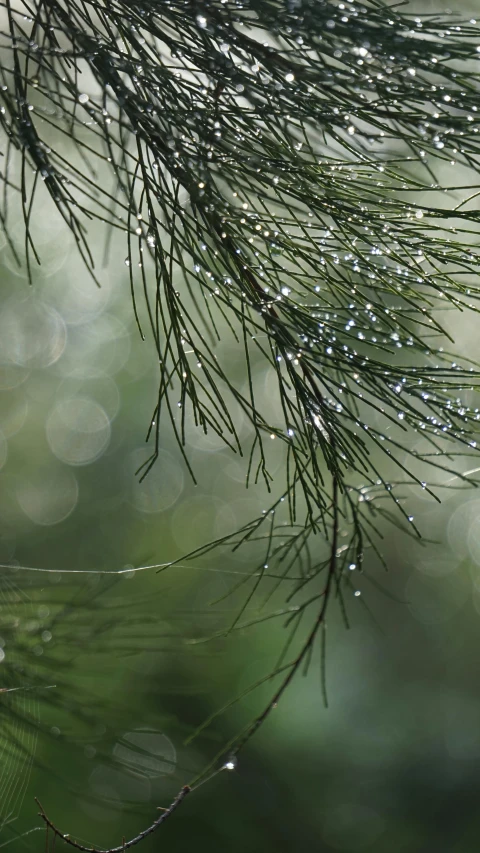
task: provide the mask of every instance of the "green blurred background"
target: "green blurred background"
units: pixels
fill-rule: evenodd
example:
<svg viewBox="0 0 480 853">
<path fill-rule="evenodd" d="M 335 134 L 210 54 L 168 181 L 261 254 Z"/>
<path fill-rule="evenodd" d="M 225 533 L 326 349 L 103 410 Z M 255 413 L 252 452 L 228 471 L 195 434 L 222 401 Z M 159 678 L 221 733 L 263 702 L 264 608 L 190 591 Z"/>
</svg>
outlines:
<svg viewBox="0 0 480 853">
<path fill-rule="evenodd" d="M 122 235 L 113 240 L 109 261 L 98 271 L 102 286 L 98 289 L 83 267 L 62 222 L 47 203 L 32 225 L 43 265 L 35 268 L 33 288 L 1 237 L 0 380 L 0 586 L 0 687 L 23 683 L 37 689 L 1 695 L 0 801 L 5 822 L 0 831 L 0 849 L 34 851 L 45 849 L 34 796 L 62 830 L 96 846 L 112 846 L 140 831 L 267 702 L 273 687 L 267 683 L 229 708 L 191 743 L 185 741 L 206 718 L 273 668 L 284 634 L 277 621 L 199 643 L 232 623 L 245 590 L 224 596 L 252 565 L 253 551 L 214 554 L 164 571 L 127 571 L 175 559 L 212 538 L 226 534 L 269 506 L 263 486 L 244 489 L 245 466 L 214 437 L 189 429 L 187 451 L 199 483 L 195 487 L 169 430 L 163 431 L 159 460 L 142 484 L 134 473 L 150 453 L 144 437 L 156 402 L 158 367 L 152 341 L 141 342 L 132 312 Z M 420 546 L 389 528 L 382 546 L 390 568 L 387 577 L 374 570 L 385 591 L 361 575 L 356 586 L 362 594 L 347 601 L 350 630 L 333 610 L 328 619 L 327 668 L 329 707 L 323 707 L 318 649 L 306 678 L 299 677 L 267 722 L 242 753 L 235 772 L 220 771 L 188 798 L 171 819 L 138 849 L 188 851 L 339 851 L 468 853 L 477 848 L 480 825 L 477 802 L 480 778 L 479 639 L 480 609 L 480 499 L 474 491 L 441 490 L 442 505 L 406 489 L 403 496 L 428 542 Z M 479 358 L 477 320 L 463 316 L 455 320 L 459 355 Z M 277 405 L 271 377 L 258 365 L 256 380 L 273 414 Z M 21 209 L 12 193 L 13 235 L 23 253 Z M 281 474 L 284 457 L 281 445 L 272 441 L 270 471 Z M 235 347 L 225 342 L 217 352 L 236 371 Z M 74 570 L 110 572 L 128 570 L 118 578 L 70 573 Z M 250 429 L 238 413 L 236 421 L 247 445 Z M 105 233 L 91 232 L 101 254 Z M 56 570 L 44 574 L 23 567 Z"/>
</svg>

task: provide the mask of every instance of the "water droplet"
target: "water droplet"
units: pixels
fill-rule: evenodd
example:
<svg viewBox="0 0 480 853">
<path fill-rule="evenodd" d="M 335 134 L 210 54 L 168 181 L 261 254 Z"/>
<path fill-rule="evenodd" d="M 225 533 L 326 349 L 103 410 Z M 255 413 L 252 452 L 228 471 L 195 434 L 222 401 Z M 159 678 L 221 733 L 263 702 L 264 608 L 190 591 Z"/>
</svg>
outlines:
<svg viewBox="0 0 480 853">
<path fill-rule="evenodd" d="M 79 95 L 78 100 L 81 105 L 85 104 L 89 101 L 89 97 L 88 94 L 84 93 L 83 93 Z"/>
</svg>

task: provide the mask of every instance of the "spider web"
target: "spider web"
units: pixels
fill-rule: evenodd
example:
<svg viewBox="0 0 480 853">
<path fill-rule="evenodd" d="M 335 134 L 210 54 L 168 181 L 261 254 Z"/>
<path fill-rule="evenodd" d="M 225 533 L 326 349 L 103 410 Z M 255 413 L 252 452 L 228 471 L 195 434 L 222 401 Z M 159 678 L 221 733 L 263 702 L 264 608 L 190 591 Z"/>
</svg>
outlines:
<svg viewBox="0 0 480 853">
<path fill-rule="evenodd" d="M 160 637 L 156 620 L 145 615 L 145 596 L 142 591 L 132 608 L 132 595 L 127 614 L 124 596 L 115 591 L 120 578 L 131 573 L 132 569 L 112 573 L 94 570 L 66 571 L 20 566 L 0 565 L 0 658 L 0 665 L 0 848 L 16 843 L 41 827 L 26 826 L 22 807 L 34 764 L 45 769 L 43 761 L 37 757 L 38 741 L 53 734 L 47 719 L 61 710 L 66 728 L 65 742 L 74 750 L 83 745 L 87 733 L 91 733 L 98 721 L 98 714 L 108 716 L 111 712 L 106 696 L 90 697 L 88 708 L 84 707 L 82 688 L 76 686 L 77 676 L 82 674 L 82 662 L 75 670 L 76 650 L 91 655 L 119 655 L 151 648 L 151 644 Z M 130 717 L 127 702 L 123 710 L 115 701 L 115 712 L 118 725 L 123 732 Z M 139 567 L 135 572 L 159 569 L 158 565 Z M 49 650 L 53 632 L 56 641 Z M 31 816 L 36 812 L 32 801 Z M 52 684 L 53 671 L 56 683 Z M 68 702 L 64 701 L 68 691 Z"/>
<path fill-rule="evenodd" d="M 23 635 L 35 614 L 33 602 L 28 594 L 22 590 L 2 571 L 0 578 L 0 629 L 6 635 L 4 657 L 0 666 L 0 842 L 8 830 L 12 831 L 12 823 L 18 818 L 28 785 L 37 747 L 39 716 L 39 703 L 36 688 L 31 686 L 31 681 L 35 679 L 35 667 L 26 662 L 26 657 L 33 654 Z"/>
</svg>

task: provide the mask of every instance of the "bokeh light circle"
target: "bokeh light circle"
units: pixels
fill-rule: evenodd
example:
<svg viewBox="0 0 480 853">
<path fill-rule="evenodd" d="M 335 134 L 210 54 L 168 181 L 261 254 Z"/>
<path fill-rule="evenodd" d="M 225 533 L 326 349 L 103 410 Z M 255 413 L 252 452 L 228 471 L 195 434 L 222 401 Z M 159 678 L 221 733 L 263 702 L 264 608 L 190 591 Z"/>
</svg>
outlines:
<svg viewBox="0 0 480 853">
<path fill-rule="evenodd" d="M 65 287 L 64 275 L 58 275 L 51 283 L 52 299 L 68 325 L 72 327 L 80 326 L 91 322 L 105 310 L 111 302 L 114 288 L 114 277 L 108 275 L 108 269 L 102 269 L 99 274 L 100 286 L 96 284 L 90 276 L 86 275 L 83 265 L 71 264 L 68 270 L 68 287 Z"/>
<path fill-rule="evenodd" d="M 480 499 L 466 500 L 453 512 L 448 523 L 447 532 L 448 542 L 453 553 L 459 560 L 470 555 L 474 560 L 480 564 L 480 527 L 478 523 L 480 519 Z"/>
<path fill-rule="evenodd" d="M 90 377 L 96 374 L 113 376 L 123 368 L 128 360 L 131 346 L 130 333 L 125 325 L 113 314 L 103 312 L 87 323 L 75 327 L 69 326 L 69 344 L 61 363 L 61 368 L 63 375 L 74 376 L 75 378 Z"/>
<path fill-rule="evenodd" d="M 28 298 L 20 301 L 11 300 L 0 313 L 0 358 L 3 363 L 8 363 L 28 368 L 45 368 L 55 363 L 64 352 L 67 336 L 65 324 L 60 314 L 52 307 L 34 298 Z"/>
<path fill-rule="evenodd" d="M 28 369 L 9 363 L 2 362 L 4 363 L 0 363 L 0 391 L 8 391 L 17 387 L 27 380 L 30 373 Z"/>
<path fill-rule="evenodd" d="M 117 383 L 109 376 L 103 376 L 98 372 L 91 376 L 81 376 L 77 378 L 74 374 L 63 380 L 58 387 L 57 393 L 58 399 L 86 398 L 92 400 L 103 408 L 111 423 L 118 413 L 120 406 L 120 392 Z"/>
<path fill-rule="evenodd" d="M 458 565 L 458 561 L 454 555 L 450 555 L 447 549 L 443 549 L 443 555 L 435 555 L 431 553 L 434 546 L 430 546 L 429 552 L 429 556 L 419 558 L 415 563 L 415 568 L 420 572 L 431 577 L 443 577 L 450 574 L 456 570 Z"/>
<path fill-rule="evenodd" d="M 182 552 L 186 552 L 205 544 L 212 539 L 220 537 L 234 532 L 237 527 L 237 523 L 235 514 L 228 503 L 211 494 L 198 494 L 181 502 L 174 512 L 172 520 L 172 534 Z"/>
<path fill-rule="evenodd" d="M 171 740 L 163 733 L 148 729 L 138 729 L 126 733 L 115 746 L 113 751 L 116 760 L 135 773 L 148 778 L 154 778 L 175 772 L 177 760 L 176 751 Z"/>
<path fill-rule="evenodd" d="M 44 526 L 49 526 L 57 524 L 66 519 L 73 511 L 78 501 L 79 490 L 77 481 L 73 473 L 70 469 L 53 466 L 46 468 L 32 468 L 25 472 L 25 476 L 18 485 L 16 491 L 17 500 L 21 508 L 27 517 L 36 524 Z"/>
<path fill-rule="evenodd" d="M 109 444 L 111 433 L 110 421 L 104 409 L 92 399 L 79 397 L 81 398 L 68 398 L 58 402 L 47 419 L 46 428 L 47 440 L 54 455 L 62 461 L 70 465 L 80 466 L 89 464 L 101 456 Z"/>
</svg>

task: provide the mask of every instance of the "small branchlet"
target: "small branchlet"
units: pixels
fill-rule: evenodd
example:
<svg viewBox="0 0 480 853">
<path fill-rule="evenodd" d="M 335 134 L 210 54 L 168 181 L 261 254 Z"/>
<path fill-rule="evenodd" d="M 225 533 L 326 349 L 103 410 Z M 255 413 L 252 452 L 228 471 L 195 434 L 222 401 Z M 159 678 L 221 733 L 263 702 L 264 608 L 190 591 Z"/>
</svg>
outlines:
<svg viewBox="0 0 480 853">
<path fill-rule="evenodd" d="M 71 838 L 68 834 L 62 833 L 46 814 L 37 797 L 35 800 L 39 808 L 39 815 L 45 823 L 48 832 L 49 828 L 53 833 L 54 837 L 62 839 L 68 845 L 84 853 L 122 853 L 138 844 L 151 834 L 157 831 L 167 818 L 169 818 L 182 802 L 190 791 L 190 787 L 187 785 L 182 788 L 169 807 L 163 811 L 161 815 L 149 826 L 133 838 L 127 841 L 123 839 L 122 845 L 111 848 L 100 848 L 84 845 Z"/>
</svg>

